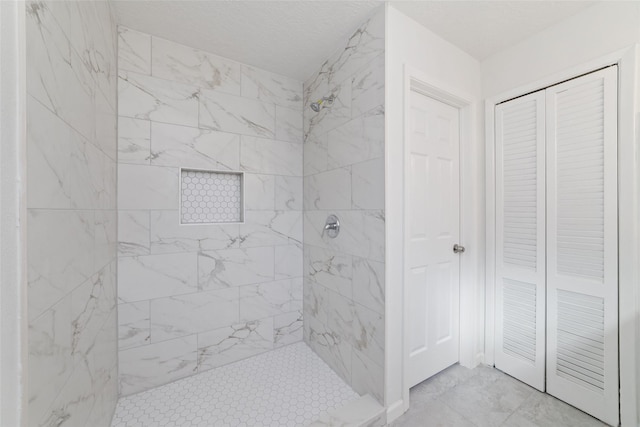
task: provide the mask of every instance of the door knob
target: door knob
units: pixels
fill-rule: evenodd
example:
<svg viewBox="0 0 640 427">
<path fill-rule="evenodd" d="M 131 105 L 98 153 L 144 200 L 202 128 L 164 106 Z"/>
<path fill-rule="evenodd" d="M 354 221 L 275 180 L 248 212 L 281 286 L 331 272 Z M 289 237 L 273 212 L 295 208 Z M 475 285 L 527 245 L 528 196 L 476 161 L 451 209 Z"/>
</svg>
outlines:
<svg viewBox="0 0 640 427">
<path fill-rule="evenodd" d="M 465 251 L 465 247 L 457 244 L 454 244 L 453 248 L 453 252 L 456 253 L 464 253 Z"/>
</svg>

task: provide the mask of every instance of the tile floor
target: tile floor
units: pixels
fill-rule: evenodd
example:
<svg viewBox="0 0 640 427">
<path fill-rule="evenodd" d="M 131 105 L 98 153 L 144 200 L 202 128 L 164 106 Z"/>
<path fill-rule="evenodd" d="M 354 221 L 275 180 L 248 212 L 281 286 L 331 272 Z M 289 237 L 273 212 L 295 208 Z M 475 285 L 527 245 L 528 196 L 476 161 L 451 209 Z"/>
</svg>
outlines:
<svg viewBox="0 0 640 427">
<path fill-rule="evenodd" d="M 410 410 L 390 425 L 394 427 L 433 427 L 437 426 L 460 427 L 603 427 L 605 424 L 565 403 L 532 388 L 493 368 L 481 367 L 471 370 L 455 365 L 412 388 L 410 393 L 411 405 Z"/>
<path fill-rule="evenodd" d="M 296 426 L 305 426 L 316 420 L 326 412 L 338 408 L 360 397 L 346 384 L 304 343 L 297 343 L 276 350 L 202 373 L 156 388 L 119 399 L 112 427 L 145 427 L 178 426 L 185 427 Z"/>
</svg>

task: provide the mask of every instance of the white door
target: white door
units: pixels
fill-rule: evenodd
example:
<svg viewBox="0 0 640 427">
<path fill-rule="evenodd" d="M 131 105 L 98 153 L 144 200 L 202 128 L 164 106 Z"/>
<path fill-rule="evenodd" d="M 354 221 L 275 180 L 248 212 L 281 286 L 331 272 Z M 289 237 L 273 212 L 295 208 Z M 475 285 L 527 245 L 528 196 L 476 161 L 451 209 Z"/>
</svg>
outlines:
<svg viewBox="0 0 640 427">
<path fill-rule="evenodd" d="M 617 425 L 619 416 L 618 391 L 618 286 L 617 223 L 617 66 L 602 70 L 546 89 L 547 153 L 547 346 L 547 392 L 612 425 Z"/>
<path fill-rule="evenodd" d="M 410 101 L 407 164 L 407 190 L 405 197 L 407 252 L 405 278 L 408 299 L 409 356 L 408 381 L 411 387 L 459 361 L 459 254 L 454 253 L 453 246 L 459 242 L 459 109 L 412 91 Z"/>
<path fill-rule="evenodd" d="M 496 106 L 496 278 L 495 367 L 544 392 L 545 381 L 545 214 L 545 95 L 544 90 Z"/>
</svg>

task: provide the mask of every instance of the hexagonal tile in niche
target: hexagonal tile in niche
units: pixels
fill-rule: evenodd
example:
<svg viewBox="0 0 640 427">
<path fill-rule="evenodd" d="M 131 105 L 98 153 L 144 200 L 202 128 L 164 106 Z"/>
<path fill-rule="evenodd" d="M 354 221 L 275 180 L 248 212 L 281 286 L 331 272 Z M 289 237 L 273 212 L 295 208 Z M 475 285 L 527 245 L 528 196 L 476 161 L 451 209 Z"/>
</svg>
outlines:
<svg viewBox="0 0 640 427">
<path fill-rule="evenodd" d="M 243 173 L 185 169 L 181 169 L 181 194 L 180 207 L 182 224 L 232 223 L 243 222 Z"/>
</svg>

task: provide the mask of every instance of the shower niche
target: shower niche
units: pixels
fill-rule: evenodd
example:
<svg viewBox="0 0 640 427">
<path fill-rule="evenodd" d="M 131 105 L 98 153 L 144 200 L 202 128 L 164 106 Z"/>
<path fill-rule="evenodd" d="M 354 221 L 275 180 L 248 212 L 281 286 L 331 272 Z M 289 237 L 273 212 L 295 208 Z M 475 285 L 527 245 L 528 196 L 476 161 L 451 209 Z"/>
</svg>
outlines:
<svg viewBox="0 0 640 427">
<path fill-rule="evenodd" d="M 180 173 L 180 224 L 217 224 L 240 223 L 244 222 L 244 177 L 242 172 L 217 171 L 181 168 Z"/>
</svg>

